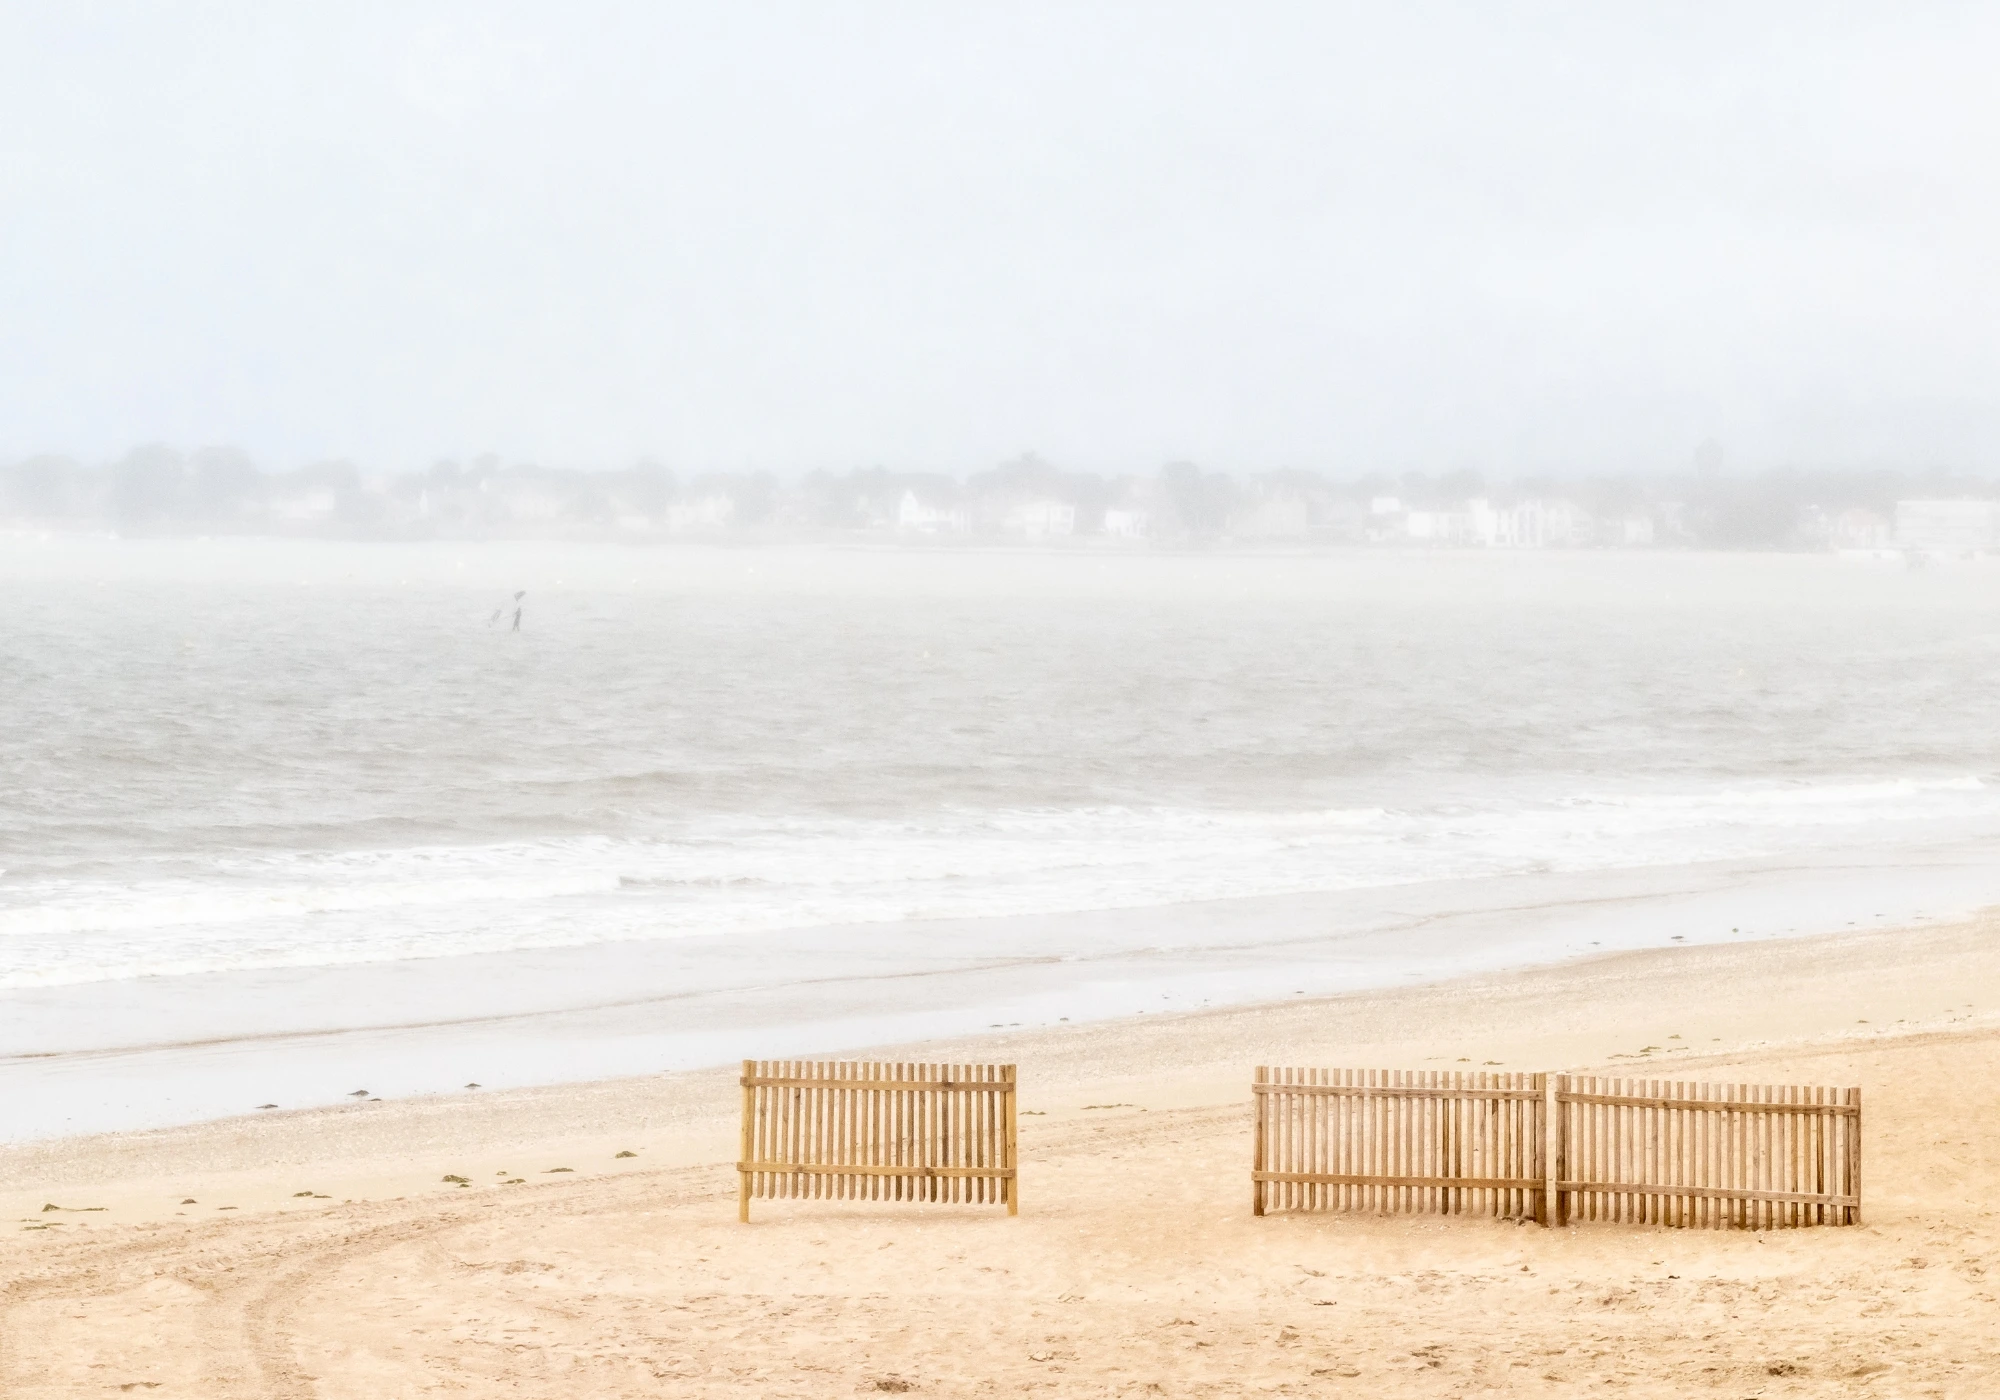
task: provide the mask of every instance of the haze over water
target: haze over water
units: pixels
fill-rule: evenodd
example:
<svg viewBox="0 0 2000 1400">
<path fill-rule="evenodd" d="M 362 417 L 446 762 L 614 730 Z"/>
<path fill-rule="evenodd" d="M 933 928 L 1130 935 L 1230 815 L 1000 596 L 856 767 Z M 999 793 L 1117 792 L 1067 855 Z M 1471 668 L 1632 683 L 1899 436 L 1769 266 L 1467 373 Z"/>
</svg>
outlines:
<svg viewBox="0 0 2000 1400">
<path fill-rule="evenodd" d="M 7 541 L 0 763 L 0 986 L 18 987 L 738 933 L 747 969 L 770 930 L 1152 905 L 1426 881 L 1904 847 L 2000 832 L 2000 597 L 1980 570 L 1911 572 L 1817 556 L 1362 554 L 1292 557 L 791 550 L 644 551 L 537 545 L 408 545 L 18 540 Z M 528 588 L 522 631 L 492 615 Z"/>
</svg>

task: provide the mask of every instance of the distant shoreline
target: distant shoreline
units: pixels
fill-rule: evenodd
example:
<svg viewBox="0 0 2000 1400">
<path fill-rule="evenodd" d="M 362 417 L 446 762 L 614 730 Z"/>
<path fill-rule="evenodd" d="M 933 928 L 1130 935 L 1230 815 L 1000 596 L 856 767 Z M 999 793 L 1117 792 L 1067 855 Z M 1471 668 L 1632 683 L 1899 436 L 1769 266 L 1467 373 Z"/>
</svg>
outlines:
<svg viewBox="0 0 2000 1400">
<path fill-rule="evenodd" d="M 0 539 L 31 543 L 81 541 L 140 544 L 153 543 L 481 547 L 535 545 L 718 553 L 785 549 L 977 556 L 1300 558 L 1367 556 L 1508 555 L 1761 556 L 1814 557 L 1918 565 L 2000 562 L 2000 548 L 1952 551 L 1926 545 L 1810 543 L 1726 546 L 1680 541 L 1633 546 L 1588 543 L 1525 547 L 1439 542 L 1220 537 L 1210 540 L 1135 540 L 1097 535 L 1028 539 L 997 534 L 950 537 L 885 530 L 769 532 L 749 530 L 728 533 L 568 532 L 397 533 L 393 534 L 199 528 L 168 530 L 0 520 Z"/>
</svg>

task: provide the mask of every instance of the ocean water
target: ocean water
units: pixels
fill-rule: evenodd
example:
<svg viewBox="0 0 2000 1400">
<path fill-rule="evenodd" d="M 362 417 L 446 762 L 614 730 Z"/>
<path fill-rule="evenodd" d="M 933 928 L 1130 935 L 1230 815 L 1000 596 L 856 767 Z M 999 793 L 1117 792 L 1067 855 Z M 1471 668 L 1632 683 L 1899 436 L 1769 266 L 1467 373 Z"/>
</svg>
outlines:
<svg viewBox="0 0 2000 1400">
<path fill-rule="evenodd" d="M 341 544 L 7 537 L 0 554 L 0 989 L 738 934 L 746 963 L 779 931 L 1086 910 L 1732 859 L 1908 850 L 2000 834 L 2000 576 L 1975 569 L 1918 572 L 1821 556 L 1434 553 L 1273 556 Z"/>
</svg>

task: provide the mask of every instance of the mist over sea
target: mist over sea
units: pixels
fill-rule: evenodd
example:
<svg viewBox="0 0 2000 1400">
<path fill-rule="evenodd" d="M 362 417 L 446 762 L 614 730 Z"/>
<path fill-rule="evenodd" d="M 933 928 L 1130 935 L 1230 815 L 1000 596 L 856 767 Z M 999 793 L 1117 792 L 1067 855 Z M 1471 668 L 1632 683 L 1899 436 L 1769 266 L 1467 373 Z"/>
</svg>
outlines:
<svg viewBox="0 0 2000 1400">
<path fill-rule="evenodd" d="M 1822 556 L 1436 553 L 1263 556 L 805 549 L 641 550 L 568 546 L 1 539 L 0 988 L 258 968 L 301 968 L 734 932 L 747 964 L 773 930 L 1114 908 L 1455 879 L 1903 848 L 2000 832 L 2000 579 L 1975 569 L 1919 572 Z"/>
</svg>

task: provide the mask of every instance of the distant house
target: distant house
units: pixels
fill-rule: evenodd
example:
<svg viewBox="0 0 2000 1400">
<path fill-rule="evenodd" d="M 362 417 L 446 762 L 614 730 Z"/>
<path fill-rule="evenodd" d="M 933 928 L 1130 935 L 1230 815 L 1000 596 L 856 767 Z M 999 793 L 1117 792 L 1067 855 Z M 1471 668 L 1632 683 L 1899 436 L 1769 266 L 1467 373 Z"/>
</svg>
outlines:
<svg viewBox="0 0 2000 1400">
<path fill-rule="evenodd" d="M 269 504 L 269 514 L 273 520 L 286 523 L 299 523 L 331 520 L 336 513 L 338 504 L 335 492 L 331 488 L 320 487 L 301 492 L 276 495 Z"/>
<path fill-rule="evenodd" d="M 1374 543 L 1391 543 L 1400 542 L 1408 538 L 1406 513 L 1400 499 L 1392 496 L 1375 496 L 1369 502 L 1365 538 Z"/>
<path fill-rule="evenodd" d="M 1870 550 L 1886 548 L 1893 542 L 1894 528 L 1892 522 L 1877 512 L 1861 508 L 1849 508 L 1834 516 L 1827 524 L 1827 541 L 1833 548 L 1845 550 L 1853 549 Z"/>
<path fill-rule="evenodd" d="M 542 488 L 535 484 L 510 484 L 501 497 L 502 508 L 510 519 L 524 522 L 547 523 L 563 520 L 568 513 L 570 502 L 568 497 Z"/>
<path fill-rule="evenodd" d="M 1572 547 L 1592 543 L 1595 532 L 1589 515 L 1570 501 L 1530 499 L 1498 507 L 1481 498 L 1466 502 L 1464 542 L 1494 547 L 1530 549 Z M 1608 543 L 1629 542 L 1614 536 Z"/>
<path fill-rule="evenodd" d="M 1104 532 L 1109 537 L 1133 539 L 1143 538 L 1148 534 L 1149 526 L 1148 511 L 1132 507 L 1111 507 L 1104 512 Z"/>
<path fill-rule="evenodd" d="M 1459 545 L 1475 543 L 1475 516 L 1470 510 L 1411 510 L 1404 517 L 1404 533 L 1411 542 L 1442 545 Z"/>
<path fill-rule="evenodd" d="M 1263 493 L 1260 498 L 1241 507 L 1232 516 L 1230 524 L 1231 534 L 1240 539 L 1294 539 L 1307 537 L 1313 525 L 1311 504 L 1303 494 L 1296 491 L 1277 490 Z"/>
<path fill-rule="evenodd" d="M 1625 547 L 1651 547 L 1655 542 L 1655 523 L 1651 516 L 1628 516 L 1611 522 L 1609 526 L 1611 534 L 1608 543 Z"/>
<path fill-rule="evenodd" d="M 901 531 L 915 533 L 963 533 L 969 527 L 969 514 L 964 508 L 928 503 L 921 500 L 913 490 L 905 490 L 899 502 L 896 527 Z"/>
<path fill-rule="evenodd" d="M 1066 536 L 1075 533 L 1076 509 L 1073 503 L 1044 498 L 1027 501 L 1009 510 L 1003 522 L 1006 529 L 1022 533 L 1031 539 L 1054 536 Z"/>
<path fill-rule="evenodd" d="M 1956 556 L 2000 550 L 2000 500 L 1902 500 L 1895 504 L 1895 544 L 1906 551 Z"/>
<path fill-rule="evenodd" d="M 667 507 L 666 518 L 668 529 L 674 533 L 695 533 L 723 529 L 729 526 L 735 517 L 736 503 L 732 497 L 721 493 L 711 493 L 693 499 L 676 501 Z"/>
<path fill-rule="evenodd" d="M 1380 497 L 1371 515 L 1370 538 L 1385 542 L 1399 539 L 1422 544 L 1517 549 L 1578 547 L 1598 542 L 1600 531 L 1590 514 L 1569 500 L 1530 499 L 1499 505 L 1486 498 L 1471 498 L 1454 509 L 1406 511 L 1398 517 L 1379 509 Z M 1651 543 L 1651 520 L 1637 517 L 1631 521 L 1613 523 L 1601 542 L 1613 544 Z"/>
</svg>

